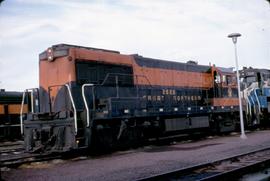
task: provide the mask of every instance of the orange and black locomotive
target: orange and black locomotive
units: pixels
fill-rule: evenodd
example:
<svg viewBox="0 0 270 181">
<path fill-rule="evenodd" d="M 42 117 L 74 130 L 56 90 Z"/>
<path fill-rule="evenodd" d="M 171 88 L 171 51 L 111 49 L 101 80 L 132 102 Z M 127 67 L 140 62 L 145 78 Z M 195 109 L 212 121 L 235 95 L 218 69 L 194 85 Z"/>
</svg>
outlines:
<svg viewBox="0 0 270 181">
<path fill-rule="evenodd" d="M 233 131 L 238 124 L 237 117 L 239 113 L 238 106 L 236 76 L 232 69 L 217 67 L 213 65 L 199 65 L 193 61 L 182 63 L 149 58 L 138 55 L 124 55 L 116 51 L 62 44 L 51 47 L 39 55 L 39 78 L 40 86 L 37 93 L 33 98 L 38 108 L 24 116 L 22 124 L 26 148 L 29 151 L 66 151 L 82 147 L 94 148 L 99 147 L 110 147 L 116 144 L 124 144 L 136 142 L 148 137 L 156 137 L 183 132 L 194 132 L 198 130 L 209 130 L 218 132 Z"/>
</svg>

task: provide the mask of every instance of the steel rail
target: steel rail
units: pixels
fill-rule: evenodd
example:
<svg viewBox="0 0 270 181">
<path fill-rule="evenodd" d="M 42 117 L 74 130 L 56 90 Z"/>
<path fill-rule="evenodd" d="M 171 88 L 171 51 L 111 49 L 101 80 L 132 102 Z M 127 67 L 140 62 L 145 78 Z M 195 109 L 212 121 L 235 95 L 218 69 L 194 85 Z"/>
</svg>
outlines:
<svg viewBox="0 0 270 181">
<path fill-rule="evenodd" d="M 270 163 L 270 147 L 265 147 L 241 154 L 236 155 L 220 159 L 207 162 L 193 166 L 183 168 L 175 170 L 154 175 L 151 176 L 138 179 L 137 181 L 170 180 L 186 180 L 184 179 L 193 180 L 219 180 L 229 175 L 234 175 L 238 173 L 236 172 L 242 171 L 242 172 L 247 169 L 250 170 L 252 166 L 257 166 L 260 164 Z M 259 157 L 255 160 L 251 162 L 246 162 L 246 165 L 241 165 L 240 163 L 238 168 L 232 165 L 230 170 L 220 170 L 220 171 L 213 169 L 215 165 L 219 165 L 222 163 L 230 161 L 234 164 L 233 160 L 238 160 L 244 157 L 255 155 L 260 153 L 261 152 L 268 152 L 267 159 L 265 158 L 260 160 L 261 157 Z M 207 168 L 210 172 L 208 174 L 202 175 L 207 172 Z M 238 162 L 241 163 L 243 162 Z"/>
<path fill-rule="evenodd" d="M 24 153 L 24 154 L 12 156 L 5 159 L 1 159 L 0 162 L 1 160 L 0 168 L 3 167 L 16 167 L 26 163 L 30 163 L 44 161 L 52 160 L 57 158 L 61 158 L 63 156 L 60 154 L 36 154 Z"/>
<path fill-rule="evenodd" d="M 30 163 L 38 162 L 47 161 L 55 159 L 62 159 L 64 160 L 79 157 L 77 156 L 85 155 L 88 153 L 87 150 L 87 148 L 81 148 L 77 150 L 72 150 L 65 152 L 60 152 L 40 153 L 28 153 L 22 152 L 19 154 L 14 154 L 6 155 L 3 159 L 3 155 L 1 158 L 0 156 L 0 168 L 2 167 L 15 168 L 23 164 Z"/>
</svg>

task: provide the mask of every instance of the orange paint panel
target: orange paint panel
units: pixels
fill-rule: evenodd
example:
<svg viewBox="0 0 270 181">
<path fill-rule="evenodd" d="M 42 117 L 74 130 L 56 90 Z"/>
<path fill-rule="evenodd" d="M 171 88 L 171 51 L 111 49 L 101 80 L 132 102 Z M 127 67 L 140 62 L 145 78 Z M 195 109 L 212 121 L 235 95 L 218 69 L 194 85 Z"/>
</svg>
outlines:
<svg viewBox="0 0 270 181">
<path fill-rule="evenodd" d="M 0 105 L 0 114 L 4 114 L 4 105 Z"/>
<path fill-rule="evenodd" d="M 190 72 L 184 71 L 172 70 L 156 68 L 152 68 L 144 67 L 134 66 L 134 74 L 137 75 L 142 75 L 138 77 L 138 81 L 137 81 L 139 85 L 148 85 L 149 83 L 152 85 L 166 86 L 187 87 L 191 87 L 196 88 L 194 87 L 208 88 L 212 87 L 213 82 L 212 77 L 213 76 L 209 73 Z"/>
<path fill-rule="evenodd" d="M 8 107 L 8 114 L 20 114 L 21 104 L 11 104 L 7 105 Z M 5 114 L 4 105 L 0 105 L 0 114 Z M 23 113 L 27 113 L 28 111 L 28 106 L 29 105 L 25 104 L 23 109 Z"/>
<path fill-rule="evenodd" d="M 52 62 L 44 61 L 40 61 L 40 71 L 40 84 L 43 88 L 47 89 L 48 86 L 53 85 L 61 85 L 76 79 L 75 70 L 75 65 L 74 61 L 78 59 L 84 61 L 97 61 L 103 63 L 122 65 L 131 66 L 133 67 L 134 76 L 138 76 L 138 80 L 134 79 L 134 84 L 145 85 L 172 86 L 187 87 L 194 87 L 208 88 L 212 87 L 212 77 L 210 73 L 189 72 L 185 71 L 172 70 L 157 68 L 142 67 L 138 65 L 132 56 L 115 53 L 96 50 L 90 50 L 79 48 L 70 48 L 69 55 L 73 61 L 69 61 L 67 57 L 59 58 Z M 51 93 L 52 97 L 56 95 L 58 89 L 54 88 Z"/>
<path fill-rule="evenodd" d="M 135 76 L 134 81 L 140 85 L 149 85 L 174 86 L 197 87 L 208 87 L 212 84 L 207 76 L 206 78 L 205 75 L 209 76 L 208 74 L 202 75 L 204 74 L 198 73 L 189 72 L 170 70 L 166 69 L 150 68 L 138 66 L 132 56 L 108 52 L 88 50 L 83 49 L 79 49 L 73 48 L 75 49 L 70 49 L 70 54 L 74 59 L 78 59 L 88 61 L 95 61 L 112 64 L 124 65 L 129 66 L 133 66 L 134 76 L 138 75 L 138 81 Z M 187 80 L 187 76 L 189 77 Z"/>
<path fill-rule="evenodd" d="M 116 53 L 100 51 L 96 50 L 89 50 L 85 49 L 71 48 L 69 54 L 70 52 L 70 56 L 71 56 L 75 59 L 77 59 L 89 61 L 97 61 L 105 63 L 128 65 L 128 66 L 132 66 L 133 62 L 133 60 L 130 55 L 125 55 Z"/>
<path fill-rule="evenodd" d="M 60 57 L 62 58 L 58 58 L 52 62 L 46 61 L 40 61 L 40 80 L 39 78 L 40 86 L 43 88 L 47 91 L 49 86 L 59 85 L 63 85 L 69 82 L 74 81 L 76 80 L 75 69 L 75 65 L 74 60 L 69 61 L 68 57 Z M 57 89 L 53 89 L 51 92 L 51 96 L 56 96 L 57 92 Z"/>
<path fill-rule="evenodd" d="M 213 106 L 238 106 L 239 104 L 238 98 L 214 98 L 213 101 Z"/>
<path fill-rule="evenodd" d="M 211 73 L 189 72 L 185 71 L 164 69 L 160 68 L 156 68 L 142 67 L 138 65 L 132 56 L 115 53 L 96 50 L 90 50 L 79 48 L 70 48 L 69 52 L 69 56 L 65 57 L 58 58 L 52 62 L 44 61 L 40 61 L 40 86 L 48 91 L 48 87 L 54 85 L 62 85 L 71 81 L 76 81 L 75 68 L 75 60 L 88 61 L 97 61 L 103 63 L 132 66 L 134 74 L 134 83 L 141 85 L 147 85 L 170 86 L 200 88 L 209 88 L 213 86 L 213 79 Z M 51 92 L 52 97 L 56 96 L 58 88 L 54 88 Z"/>
<path fill-rule="evenodd" d="M 12 104 L 10 105 L 8 105 L 8 113 L 11 114 L 20 114 L 21 106 L 21 104 L 13 104 L 15 105 Z M 23 107 L 23 113 L 27 113 L 28 111 L 28 106 L 26 103 Z"/>
</svg>

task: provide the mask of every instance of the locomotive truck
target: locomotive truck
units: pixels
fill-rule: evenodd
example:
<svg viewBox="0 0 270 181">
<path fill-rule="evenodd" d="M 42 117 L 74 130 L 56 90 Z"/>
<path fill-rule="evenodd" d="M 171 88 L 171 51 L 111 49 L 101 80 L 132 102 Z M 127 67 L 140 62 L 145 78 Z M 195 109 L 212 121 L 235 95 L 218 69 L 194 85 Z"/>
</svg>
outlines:
<svg viewBox="0 0 270 181">
<path fill-rule="evenodd" d="M 34 108 L 29 113 L 21 115 L 21 131 L 24 136 L 26 150 L 31 152 L 35 151 L 62 152 L 79 148 L 107 148 L 119 144 L 126 144 L 138 142 L 146 138 L 154 138 L 184 132 L 208 131 L 225 132 L 234 130 L 239 124 L 238 117 L 239 113 L 236 76 L 232 69 L 219 67 L 212 65 L 198 65 L 194 60 L 184 63 L 148 58 L 136 54 L 130 55 L 121 54 L 117 51 L 63 44 L 59 44 L 50 47 L 39 55 L 39 88 L 34 90 L 32 94 L 27 94 L 33 100 Z"/>
</svg>

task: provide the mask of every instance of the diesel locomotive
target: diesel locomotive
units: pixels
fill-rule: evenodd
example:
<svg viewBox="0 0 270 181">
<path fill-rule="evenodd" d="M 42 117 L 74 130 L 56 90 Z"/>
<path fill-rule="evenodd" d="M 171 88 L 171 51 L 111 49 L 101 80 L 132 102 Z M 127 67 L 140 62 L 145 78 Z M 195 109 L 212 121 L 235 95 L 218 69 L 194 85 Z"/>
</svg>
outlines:
<svg viewBox="0 0 270 181">
<path fill-rule="evenodd" d="M 257 125 L 269 126 L 270 110 L 270 70 L 266 69 L 259 69 L 250 67 L 248 68 L 244 68 L 240 73 L 243 97 L 244 107 L 244 112 L 246 117 L 246 121 L 248 126 L 259 126 Z"/>
<path fill-rule="evenodd" d="M 238 118 L 239 111 L 238 106 L 238 97 L 236 76 L 232 69 L 219 67 L 212 65 L 198 65 L 194 60 L 184 63 L 148 58 L 138 55 L 126 55 L 116 51 L 63 44 L 59 44 L 51 47 L 39 55 L 39 88 L 32 91 L 32 94 L 28 94 L 34 105 L 31 111 L 21 116 L 21 131 L 24 135 L 25 147 L 28 152 L 37 151 L 62 152 L 79 148 L 107 148 L 117 144 L 125 144 L 137 142 L 146 138 L 154 138 L 181 132 L 194 132 L 200 130 L 206 131 L 225 132 L 234 130 L 239 125 Z"/>
</svg>

